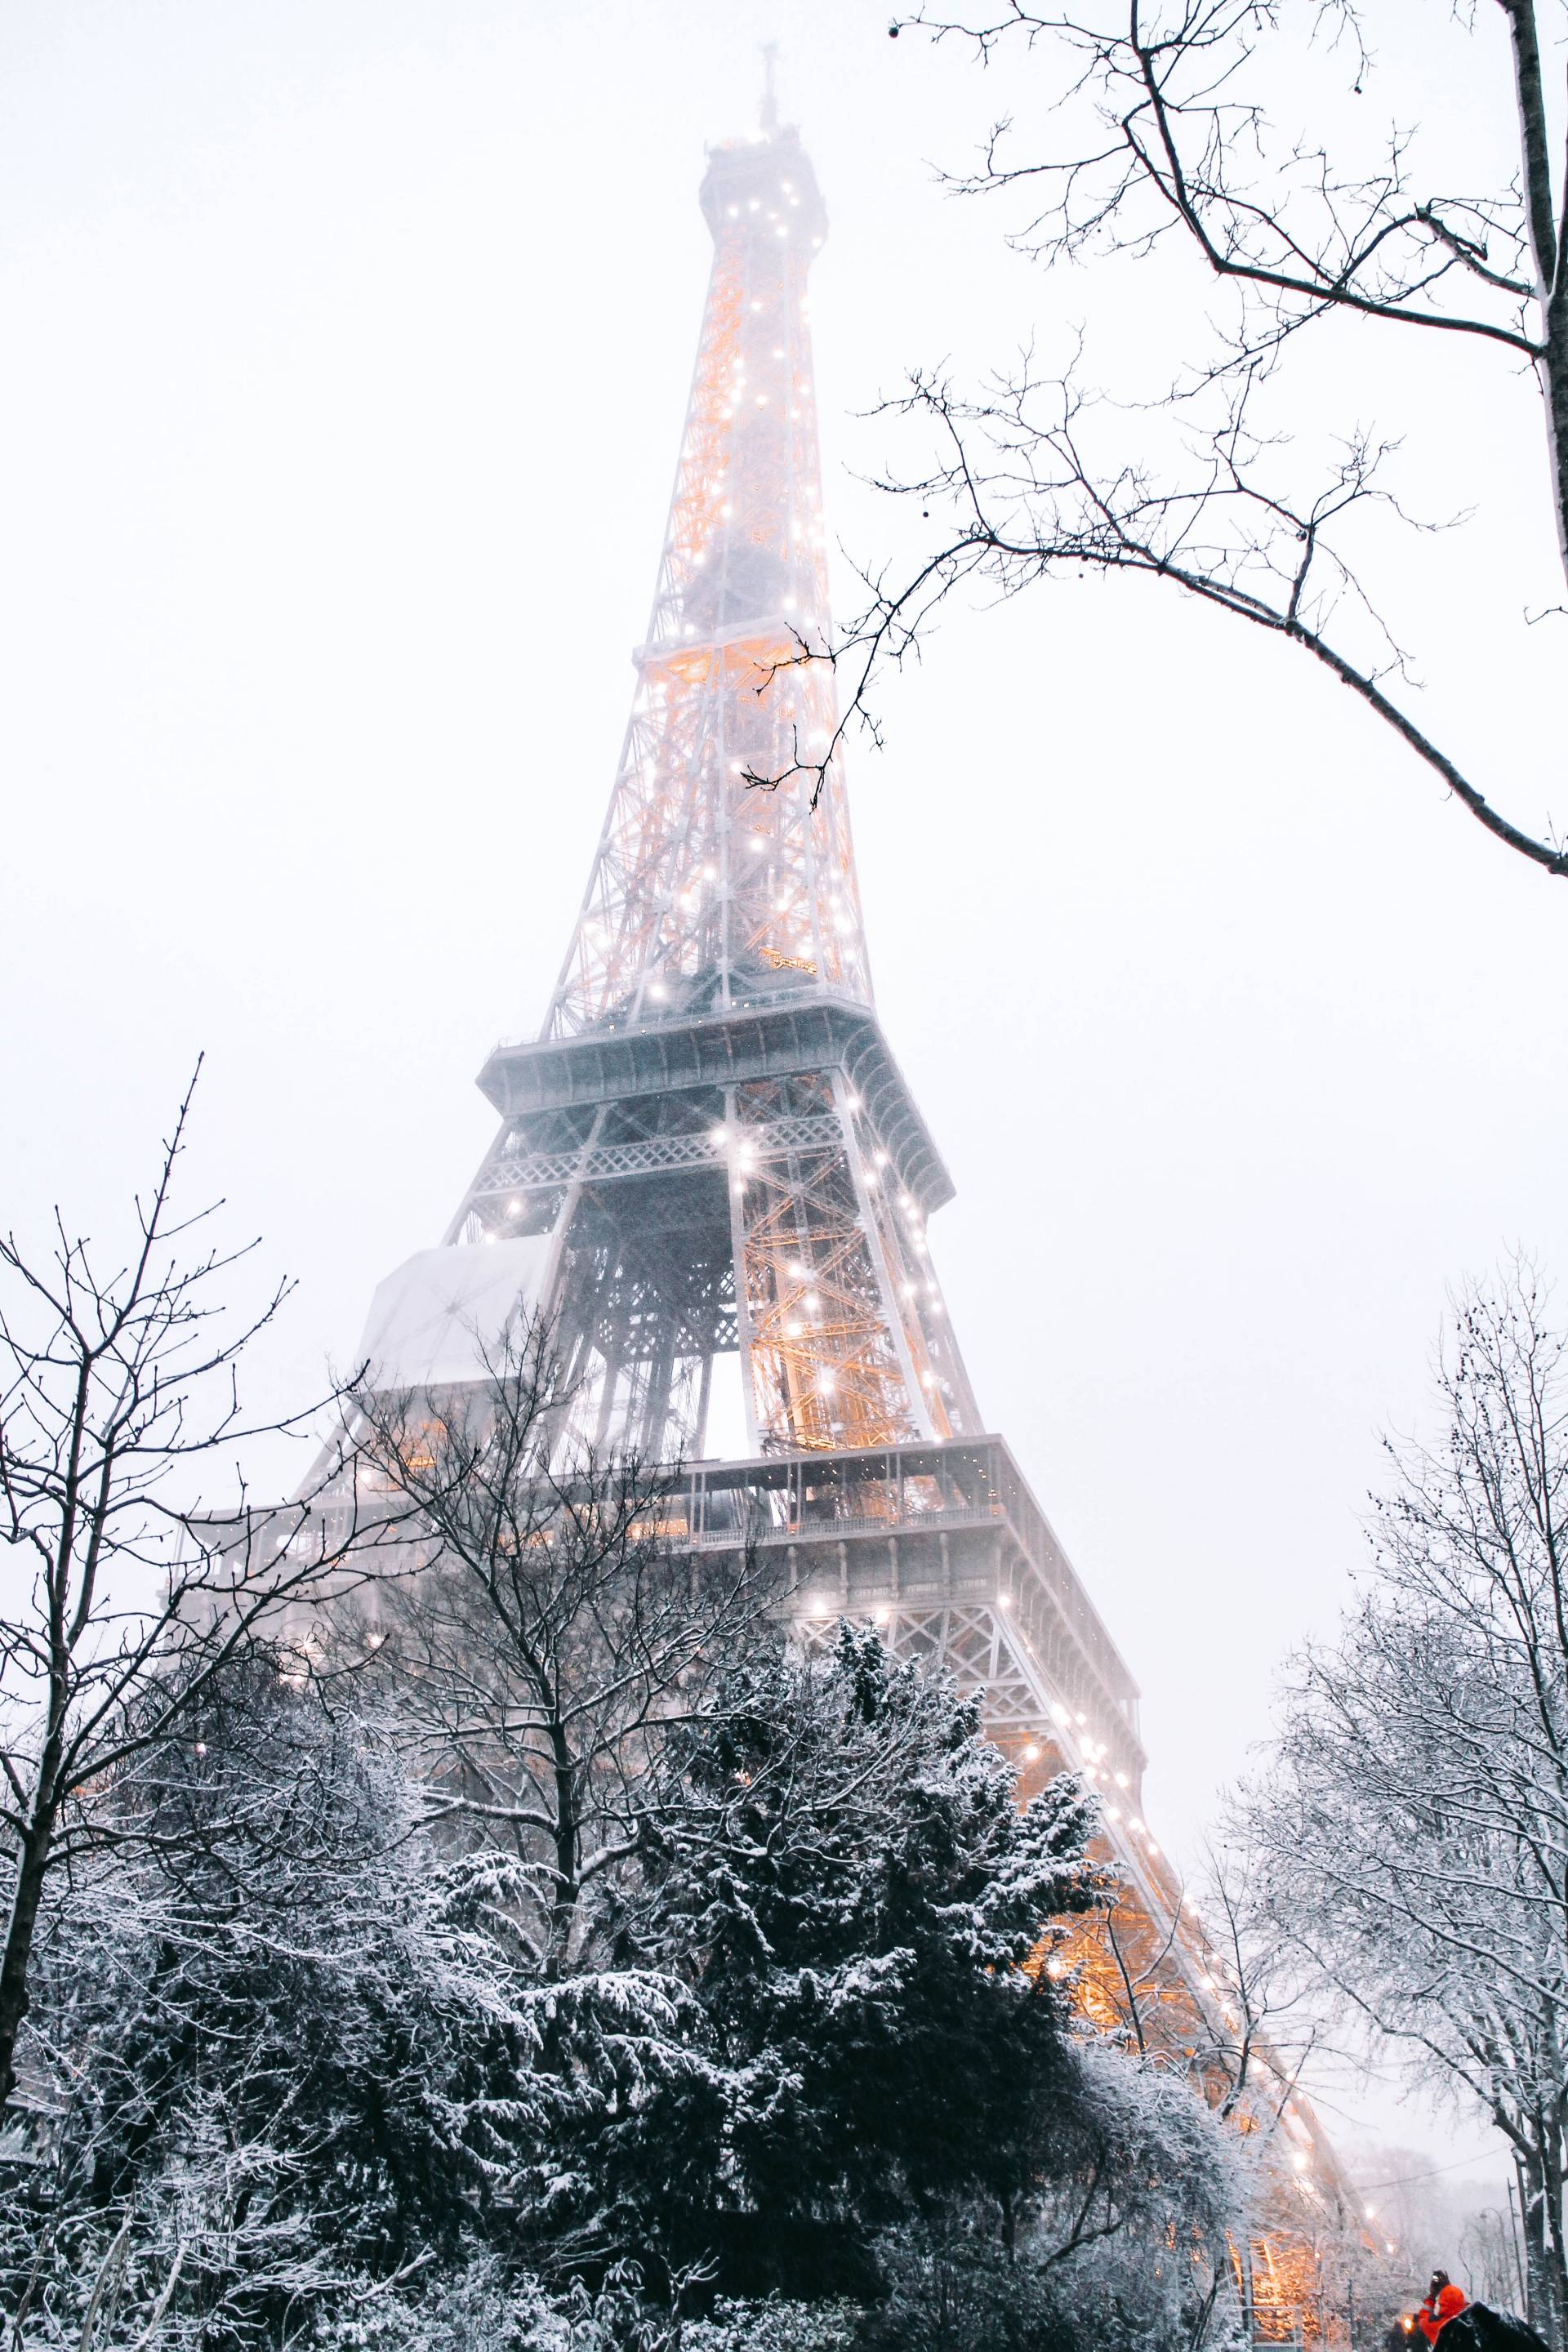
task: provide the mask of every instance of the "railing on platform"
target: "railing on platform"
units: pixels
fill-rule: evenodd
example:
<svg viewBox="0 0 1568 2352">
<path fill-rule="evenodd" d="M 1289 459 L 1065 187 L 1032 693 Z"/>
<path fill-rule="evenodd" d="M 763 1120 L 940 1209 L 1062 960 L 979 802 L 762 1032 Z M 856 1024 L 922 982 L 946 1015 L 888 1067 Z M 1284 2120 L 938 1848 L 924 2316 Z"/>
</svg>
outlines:
<svg viewBox="0 0 1568 2352">
<path fill-rule="evenodd" d="M 766 1549 L 844 1538 L 903 1538 L 991 1526 L 1005 1527 L 1033 1578 L 1085 1654 L 1120 1714 L 1135 1725 L 1137 1694 L 1124 1664 L 1003 1440 L 993 1436 L 934 1444 L 919 1442 L 856 1453 L 801 1454 L 730 1463 L 696 1463 L 689 1465 L 669 1504 L 685 1512 L 690 1549 L 710 1553 L 750 1543 Z"/>
<path fill-rule="evenodd" d="M 778 1545 L 838 1536 L 886 1535 L 988 1526 L 1002 1516 L 999 1507 L 957 1507 L 910 1511 L 901 1519 L 880 1514 L 841 1514 L 819 1517 L 804 1517 L 781 1526 L 762 1525 L 754 1529 L 700 1530 L 689 1538 L 693 1549 L 733 1549 L 747 1540 L 764 1545 Z"/>
</svg>

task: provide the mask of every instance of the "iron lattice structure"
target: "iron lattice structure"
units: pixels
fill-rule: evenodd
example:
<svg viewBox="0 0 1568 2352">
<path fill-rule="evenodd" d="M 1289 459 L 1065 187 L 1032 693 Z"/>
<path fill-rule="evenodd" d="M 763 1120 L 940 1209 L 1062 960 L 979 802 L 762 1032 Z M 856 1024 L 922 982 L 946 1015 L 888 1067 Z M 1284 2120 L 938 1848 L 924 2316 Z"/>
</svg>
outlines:
<svg viewBox="0 0 1568 2352">
<path fill-rule="evenodd" d="M 705 1450 L 716 1360 L 738 1354 L 748 1444 L 754 1454 L 859 1448 L 974 1433 L 979 1421 L 931 1262 L 924 1221 L 952 1188 L 877 1024 L 843 781 L 837 761 L 767 791 L 753 783 L 822 756 L 837 725 L 831 666 L 805 656 L 830 635 L 805 281 L 826 225 L 816 182 L 794 130 L 714 150 L 701 192 L 715 249 L 674 494 L 625 746 L 578 919 L 540 1037 L 497 1050 L 480 1080 L 507 1122 L 448 1234 L 454 1242 L 548 1232 L 554 1237 L 548 1286 L 584 1432 L 652 1456 Z"/>
<path fill-rule="evenodd" d="M 700 197 L 715 248 L 669 518 L 623 751 L 580 912 L 541 1032 L 495 1048 L 479 1079 L 502 1123 L 444 1239 L 456 1248 L 537 1236 L 536 1312 L 552 1322 L 572 1403 L 568 1436 L 685 1465 L 668 1530 L 697 1550 L 750 1545 L 775 1558 L 805 1624 L 868 1614 L 895 1650 L 940 1664 L 984 1696 L 988 1727 L 1031 1788 L 1067 1765 L 1103 1794 L 1106 1839 L 1124 1875 L 1124 1936 L 1152 1962 L 1166 2035 L 1195 2053 L 1228 2031 L 1211 1957 L 1142 1817 L 1138 1689 L 1002 1439 L 985 1432 L 949 1326 L 926 1223 L 954 1189 L 878 1022 L 839 761 L 767 790 L 756 783 L 822 756 L 837 724 L 831 665 L 801 657 L 830 637 L 805 281 L 826 217 L 797 132 L 765 117 L 764 136 L 712 150 Z M 1299 2189 L 1326 2226 L 1346 2188 L 1304 2102 L 1290 2096 Z M 726 1367 L 738 1375 L 745 1456 L 714 1458 L 714 1399 Z"/>
<path fill-rule="evenodd" d="M 805 1614 L 874 1613 L 898 1648 L 941 1660 L 987 1694 L 993 1728 L 1030 1773 L 1065 1760 L 1106 1787 L 1111 1823 L 1141 1878 L 1158 1865 L 1136 1811 L 1143 1759 L 1134 1682 L 1002 1442 L 984 1431 L 932 1265 L 926 1222 L 954 1189 L 876 1016 L 841 768 L 759 788 L 831 740 L 836 720 L 832 665 L 798 656 L 830 637 L 807 301 L 807 273 L 826 233 L 823 200 L 795 131 L 770 120 L 762 137 L 711 150 L 700 198 L 715 247 L 669 517 L 625 744 L 580 912 L 540 1034 L 497 1046 L 479 1078 L 502 1123 L 445 1237 L 457 1248 L 537 1235 L 544 1265 L 532 1307 L 553 1324 L 577 1438 L 689 1465 L 682 1532 L 696 1549 L 751 1542 L 776 1549 Z M 712 1459 L 713 1398 L 727 1364 L 739 1376 L 745 1457 Z"/>
</svg>

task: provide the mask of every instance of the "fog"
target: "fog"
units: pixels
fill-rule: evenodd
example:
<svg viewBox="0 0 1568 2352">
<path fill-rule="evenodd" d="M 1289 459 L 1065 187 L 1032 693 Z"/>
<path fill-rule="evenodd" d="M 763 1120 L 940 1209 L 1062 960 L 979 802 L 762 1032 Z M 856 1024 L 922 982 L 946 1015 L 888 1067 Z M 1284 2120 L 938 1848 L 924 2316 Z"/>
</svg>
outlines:
<svg viewBox="0 0 1568 2352">
<path fill-rule="evenodd" d="M 934 184 L 1024 92 L 844 0 L 556 0 L 13 1 L 0 23 L 4 511 L 0 582 L 5 1220 L 35 1233 L 58 1198 L 70 1221 L 105 1231 L 144 1174 L 198 1051 L 205 1053 L 188 1194 L 219 1193 L 300 1286 L 257 1380 L 268 1401 L 298 1397 L 352 1350 L 376 1281 L 442 1230 L 494 1125 L 471 1080 L 494 1038 L 538 1022 L 568 933 L 610 786 L 657 561 L 706 276 L 709 240 L 694 200 L 706 142 L 754 127 L 761 39 L 780 38 L 783 113 L 801 124 L 833 224 L 812 285 L 828 521 L 854 561 L 904 544 L 908 523 L 866 480 L 898 447 L 873 404 L 916 361 L 971 370 L 1087 320 L 1106 352 L 1160 367 L 1180 346 L 1149 270 L 1044 276 L 1004 247 L 1005 215 Z M 1419 1426 L 1447 1287 L 1518 1244 L 1566 1268 L 1563 925 L 1568 892 L 1487 838 L 1389 736 L 1303 657 L 1148 584 L 1063 581 L 996 612 L 954 614 L 879 700 L 885 746 L 851 745 L 850 788 L 879 1013 L 959 1187 L 931 1241 L 986 1423 L 1007 1436 L 1143 1688 L 1149 1818 L 1184 1857 L 1268 1727 L 1271 1681 L 1292 1643 L 1331 1626 L 1358 1564 L 1383 1426 Z M 1563 627 L 1520 618 L 1554 600 L 1533 387 L 1463 356 L 1440 409 L 1426 352 L 1386 354 L 1346 337 L 1311 395 L 1405 435 L 1400 483 L 1425 511 L 1476 520 L 1436 539 L 1388 541 L 1390 598 L 1426 682 L 1415 707 L 1523 824 L 1568 818 L 1562 772 Z M 1362 104 L 1457 115 L 1467 86 L 1437 40 L 1425 89 Z"/>
</svg>

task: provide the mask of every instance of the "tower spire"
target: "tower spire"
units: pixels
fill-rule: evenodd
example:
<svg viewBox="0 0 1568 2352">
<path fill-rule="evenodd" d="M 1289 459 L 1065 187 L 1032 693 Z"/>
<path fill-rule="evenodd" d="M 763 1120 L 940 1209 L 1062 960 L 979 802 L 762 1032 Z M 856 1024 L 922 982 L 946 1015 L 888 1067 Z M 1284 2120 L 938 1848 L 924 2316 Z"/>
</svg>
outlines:
<svg viewBox="0 0 1568 2352">
<path fill-rule="evenodd" d="M 730 142 L 711 150 L 700 199 L 715 247 L 678 470 L 620 766 L 579 919 L 543 1028 L 552 1037 L 831 989 L 869 1003 L 871 992 L 843 782 L 836 762 L 817 792 L 805 766 L 834 736 L 837 714 L 831 667 L 799 659 L 831 638 L 806 279 L 827 230 L 825 208 L 797 133 L 789 127 L 763 140 Z M 767 793 L 746 781 L 795 770 L 791 782 Z"/>
<path fill-rule="evenodd" d="M 764 138 L 773 139 L 777 134 L 778 121 L 776 86 L 776 67 L 779 51 L 776 40 L 763 43 L 761 49 L 764 68 L 764 78 L 760 116 L 761 127 Z"/>
</svg>

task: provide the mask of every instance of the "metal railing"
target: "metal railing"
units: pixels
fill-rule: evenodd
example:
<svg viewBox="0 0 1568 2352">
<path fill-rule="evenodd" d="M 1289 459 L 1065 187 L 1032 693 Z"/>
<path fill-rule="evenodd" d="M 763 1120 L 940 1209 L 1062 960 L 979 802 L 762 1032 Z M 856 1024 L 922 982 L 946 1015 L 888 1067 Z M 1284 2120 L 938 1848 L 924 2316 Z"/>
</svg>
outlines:
<svg viewBox="0 0 1568 2352">
<path fill-rule="evenodd" d="M 891 1535 L 921 1531 L 989 1526 L 1005 1516 L 1000 1505 L 913 1508 L 900 1514 L 803 1514 L 781 1523 L 766 1523 L 758 1516 L 750 1527 L 742 1522 L 730 1528 L 700 1530 L 689 1538 L 693 1549 L 735 1549 L 748 1541 L 767 1546 L 841 1536 Z"/>
</svg>

